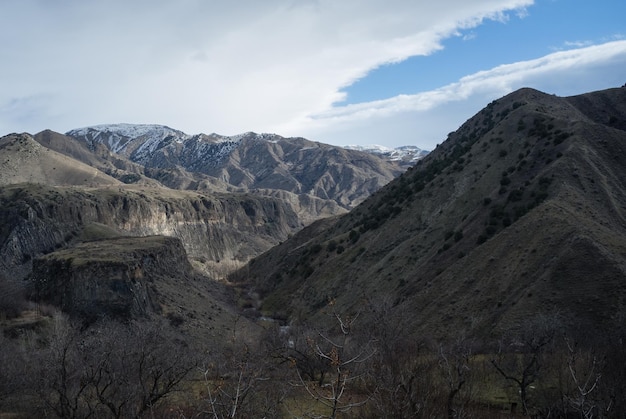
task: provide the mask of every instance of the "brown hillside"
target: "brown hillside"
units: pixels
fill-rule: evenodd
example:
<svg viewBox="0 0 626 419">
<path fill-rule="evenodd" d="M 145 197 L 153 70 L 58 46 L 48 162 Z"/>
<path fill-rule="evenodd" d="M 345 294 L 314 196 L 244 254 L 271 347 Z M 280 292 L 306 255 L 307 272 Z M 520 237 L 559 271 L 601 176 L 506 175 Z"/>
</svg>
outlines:
<svg viewBox="0 0 626 419">
<path fill-rule="evenodd" d="M 39 144 L 29 134 L 14 134 L 0 138 L 0 185 L 5 185 L 28 182 L 33 183 L 44 183 L 54 186 L 92 186 L 116 185 L 120 182 L 97 169 L 67 156 L 54 151 Z"/>
<path fill-rule="evenodd" d="M 414 329 L 442 336 L 464 328 L 495 335 L 531 313 L 557 313 L 571 325 L 609 328 L 625 315 L 626 276 L 626 91 L 623 87 L 564 99 L 529 89 L 522 89 L 491 103 L 454 133 L 423 161 L 349 213 L 322 227 L 314 226 L 258 258 L 234 276 L 246 295 L 260 296 L 257 304 L 262 314 L 295 320 L 316 316 L 331 298 L 344 311 L 357 311 L 364 301 L 392 297 L 397 307 L 415 312 Z"/>
</svg>

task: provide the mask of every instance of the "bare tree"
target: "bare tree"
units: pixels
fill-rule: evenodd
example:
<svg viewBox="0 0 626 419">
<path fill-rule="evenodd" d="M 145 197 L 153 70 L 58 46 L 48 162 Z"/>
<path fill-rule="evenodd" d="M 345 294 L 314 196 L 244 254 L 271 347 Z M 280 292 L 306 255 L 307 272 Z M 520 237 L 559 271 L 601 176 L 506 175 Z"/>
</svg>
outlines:
<svg viewBox="0 0 626 419">
<path fill-rule="evenodd" d="M 43 408 L 61 418 L 87 418 L 94 414 L 94 401 L 87 396 L 90 383 L 84 379 L 85 363 L 87 354 L 79 349 L 81 344 L 79 328 L 71 324 L 65 316 L 57 315 L 53 320 L 53 329 L 48 347 L 36 354 L 33 360 L 37 369 L 32 376 L 36 381 L 33 386 L 43 404 Z"/>
<path fill-rule="evenodd" d="M 183 342 L 165 333 L 167 329 L 156 324 L 139 322 L 128 325 L 113 323 L 94 325 L 85 331 L 72 324 L 63 315 L 55 319 L 54 329 L 48 345 L 33 355 L 32 388 L 35 388 L 45 414 L 65 418 L 108 417 L 141 417 L 158 409 L 167 396 L 176 390 L 193 367 L 192 359 L 188 357 Z"/>
<path fill-rule="evenodd" d="M 153 323 L 136 322 L 129 325 L 112 324 L 92 330 L 83 347 L 91 353 L 85 369 L 86 380 L 90 385 L 91 394 L 98 401 L 101 412 L 103 406 L 113 418 L 140 417 L 156 408 L 162 400 L 178 389 L 181 383 L 195 366 L 194 358 L 182 341 L 167 333 L 167 328 Z"/>
<path fill-rule="evenodd" d="M 500 346 L 498 356 L 491 359 L 491 363 L 500 375 L 507 380 L 514 382 L 517 386 L 522 407 L 523 414 L 528 415 L 530 411 L 528 390 L 537 380 L 542 370 L 545 352 L 553 342 L 556 331 L 560 329 L 560 323 L 557 317 L 551 316 L 538 315 L 520 323 L 515 329 L 512 336 L 506 344 Z"/>
<path fill-rule="evenodd" d="M 579 414 L 581 418 L 590 419 L 597 415 L 598 405 L 592 396 L 595 391 L 597 394 L 598 384 L 602 376 L 601 371 L 602 363 L 595 355 L 586 351 L 578 350 L 575 344 L 566 338 L 565 341 L 569 355 L 567 363 L 567 368 L 571 379 L 574 385 L 574 394 L 570 396 L 566 397 L 571 407 Z"/>
<path fill-rule="evenodd" d="M 298 383 L 310 397 L 328 410 L 326 417 L 335 419 L 339 414 L 365 404 L 370 399 L 371 395 L 355 395 L 359 387 L 358 383 L 364 384 L 359 388 L 363 389 L 368 375 L 366 364 L 375 355 L 375 349 L 371 341 L 363 341 L 359 340 L 354 328 L 359 318 L 359 313 L 353 316 L 345 315 L 343 316 L 334 311 L 334 302 L 331 301 L 329 305 L 333 311 L 332 315 L 336 322 L 335 333 L 318 332 L 317 339 L 311 339 L 309 343 L 315 355 L 327 365 L 328 371 L 325 376 L 328 380 L 314 382 L 306 381 L 297 369 Z"/>
<path fill-rule="evenodd" d="M 327 363 L 317 355 L 314 346 L 310 343 L 317 338 L 318 332 L 306 325 L 301 324 L 297 325 L 278 327 L 273 327 L 268 329 L 263 338 L 264 350 L 268 357 L 274 360 L 277 365 L 297 368 L 301 376 L 308 381 L 318 381 L 320 386 L 323 384 L 327 370 Z"/>
<path fill-rule="evenodd" d="M 218 346 L 211 351 L 201 371 L 204 380 L 205 394 L 205 406 L 202 412 L 215 419 L 232 418 L 265 417 L 279 417 L 282 402 L 286 394 L 283 388 L 284 377 L 279 377 L 268 353 L 258 342 L 245 336 L 239 336 L 235 321 L 230 341 Z"/>
<path fill-rule="evenodd" d="M 386 297 L 381 297 L 369 302 L 363 315 L 364 322 L 367 326 L 370 341 L 375 345 L 376 351 L 369 366 L 372 398 L 369 408 L 371 416 L 379 418 L 397 418 L 427 416 L 433 412 L 435 399 L 438 391 L 433 386 L 437 363 L 437 359 L 428 349 L 430 345 L 423 335 L 417 337 L 410 334 L 410 324 L 414 319 L 411 312 L 395 305 L 393 299 Z"/>
<path fill-rule="evenodd" d="M 456 340 L 453 344 L 446 346 L 440 344 L 439 351 L 439 366 L 444 376 L 447 387 L 446 407 L 448 419 L 453 419 L 461 416 L 460 409 L 455 407 L 455 400 L 468 381 L 470 372 L 470 361 L 472 354 L 472 347 L 471 342 L 462 337 Z"/>
</svg>

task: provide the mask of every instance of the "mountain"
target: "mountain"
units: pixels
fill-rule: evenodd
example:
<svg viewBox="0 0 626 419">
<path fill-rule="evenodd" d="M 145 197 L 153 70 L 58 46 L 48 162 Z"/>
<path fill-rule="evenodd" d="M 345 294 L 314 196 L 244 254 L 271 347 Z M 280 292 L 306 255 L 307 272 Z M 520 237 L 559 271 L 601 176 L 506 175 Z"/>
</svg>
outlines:
<svg viewBox="0 0 626 419">
<path fill-rule="evenodd" d="M 430 152 L 415 146 L 402 146 L 393 148 L 377 145 L 362 146 L 360 145 L 349 145 L 344 147 L 346 149 L 362 151 L 373 154 L 383 156 L 388 160 L 397 162 L 402 165 L 411 166 L 426 156 Z"/>
<path fill-rule="evenodd" d="M 538 313 L 559 315 L 566 325 L 590 332 L 616 328 L 626 313 L 623 303 L 626 296 L 626 88 L 611 89 L 572 97 L 556 97 L 526 87 L 493 102 L 462 125 L 425 158 L 346 215 L 317 222 L 254 260 L 230 278 L 239 284 L 241 296 L 256 296 L 247 304 L 257 307 L 259 314 L 295 322 L 321 320 L 329 303 L 342 312 L 358 312 L 365 302 L 392 301 L 395 312 L 414 313 L 408 332 L 427 332 L 430 337 L 453 337 L 465 330 L 480 335 L 499 335 L 525 318 Z"/>
<path fill-rule="evenodd" d="M 143 174 L 154 178 L 171 187 L 180 188 L 178 184 L 164 176 L 164 172 L 184 172 L 216 179 L 231 190 L 278 190 L 334 201 L 343 208 L 349 209 L 360 203 L 373 192 L 403 172 L 406 168 L 382 155 L 356 151 L 314 142 L 301 138 L 286 138 L 272 134 L 257 134 L 252 132 L 230 137 L 213 134 L 188 135 L 165 126 L 147 125 L 116 124 L 90 127 L 72 130 L 65 134 L 104 158 L 108 155 L 122 157 L 146 168 Z M 199 186 L 190 182 L 185 188 L 195 189 Z"/>
</svg>

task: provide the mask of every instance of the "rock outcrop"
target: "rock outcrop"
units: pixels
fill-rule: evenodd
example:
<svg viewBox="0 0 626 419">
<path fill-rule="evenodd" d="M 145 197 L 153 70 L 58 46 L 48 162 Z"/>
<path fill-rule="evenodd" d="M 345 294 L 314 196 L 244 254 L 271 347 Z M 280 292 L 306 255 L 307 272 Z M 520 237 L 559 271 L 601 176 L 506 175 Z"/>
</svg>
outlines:
<svg viewBox="0 0 626 419">
<path fill-rule="evenodd" d="M 180 240 L 170 237 L 153 236 L 149 237 L 126 237 L 82 243 L 72 248 L 53 252 L 34 260 L 32 277 L 34 285 L 36 298 L 41 301 L 55 305 L 67 313 L 89 322 L 104 317 L 126 320 L 161 311 L 156 295 L 155 283 L 164 279 L 175 278 L 180 281 L 188 280 L 192 273 L 192 269 Z"/>
</svg>

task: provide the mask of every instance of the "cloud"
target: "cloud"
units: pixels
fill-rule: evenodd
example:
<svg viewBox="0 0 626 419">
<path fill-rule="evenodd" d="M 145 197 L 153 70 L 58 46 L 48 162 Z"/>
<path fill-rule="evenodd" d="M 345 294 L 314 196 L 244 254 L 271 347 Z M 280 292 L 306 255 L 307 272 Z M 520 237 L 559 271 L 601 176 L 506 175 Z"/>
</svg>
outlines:
<svg viewBox="0 0 626 419">
<path fill-rule="evenodd" d="M 418 144 L 426 148 L 433 148 L 435 144 L 445 139 L 446 133 L 454 129 L 489 102 L 519 88 L 528 86 L 551 93 L 566 96 L 604 88 L 621 86 L 625 80 L 617 80 L 623 76 L 621 69 L 626 68 L 626 41 L 616 41 L 603 44 L 553 53 L 537 59 L 502 65 L 461 78 L 459 81 L 437 89 L 412 95 L 401 95 L 387 99 L 344 106 L 336 106 L 322 112 L 310 115 L 283 127 L 285 132 L 298 132 L 321 141 L 337 144 L 345 144 L 344 136 L 349 132 L 367 143 L 379 143 L 391 146 L 406 144 Z"/>
<path fill-rule="evenodd" d="M 532 0 L 445 0 L 425 3 L 411 0 L 359 1 L 241 0 L 237 2 L 192 0 L 171 1 L 161 0 L 112 0 L 105 2 L 94 0 L 67 0 L 56 2 L 36 0 L 0 3 L 0 15 L 6 18 L 0 29 L 0 62 L 0 80 L 5 81 L 0 92 L 0 109 L 13 109 L 0 115 L 0 132 L 21 131 L 35 132 L 47 128 L 63 131 L 77 126 L 111 122 L 163 123 L 192 133 L 214 131 L 231 135 L 248 130 L 265 131 L 324 112 L 343 99 L 342 89 L 381 65 L 398 62 L 415 55 L 428 55 L 441 48 L 441 41 L 464 29 L 471 29 L 486 19 L 505 20 L 508 12 L 520 13 Z"/>
</svg>

